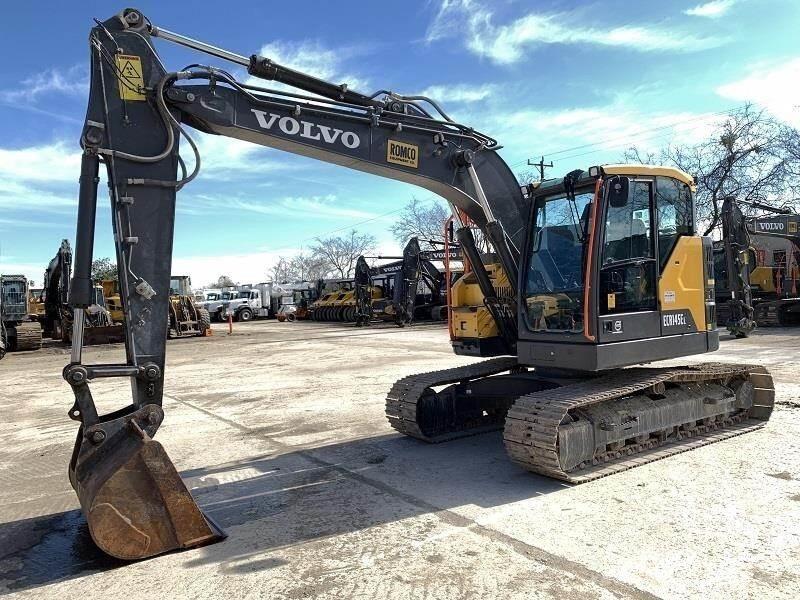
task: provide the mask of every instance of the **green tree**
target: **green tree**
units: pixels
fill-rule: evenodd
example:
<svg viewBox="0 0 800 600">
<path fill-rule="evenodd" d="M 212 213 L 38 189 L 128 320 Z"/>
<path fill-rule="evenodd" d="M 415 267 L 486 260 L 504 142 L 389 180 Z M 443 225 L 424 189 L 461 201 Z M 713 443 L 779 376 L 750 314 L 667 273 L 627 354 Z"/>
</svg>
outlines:
<svg viewBox="0 0 800 600">
<path fill-rule="evenodd" d="M 93 260 L 91 268 L 92 278 L 94 282 L 98 283 L 104 280 L 118 280 L 117 266 L 109 257 L 104 257 Z"/>
</svg>

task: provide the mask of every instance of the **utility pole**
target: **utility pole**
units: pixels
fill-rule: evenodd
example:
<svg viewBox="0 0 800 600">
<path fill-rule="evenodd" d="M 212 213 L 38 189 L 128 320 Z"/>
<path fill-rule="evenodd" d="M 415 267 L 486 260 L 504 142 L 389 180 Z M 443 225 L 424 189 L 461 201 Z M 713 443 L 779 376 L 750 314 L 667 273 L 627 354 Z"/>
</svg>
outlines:
<svg viewBox="0 0 800 600">
<path fill-rule="evenodd" d="M 544 176 L 545 168 L 552 168 L 553 164 L 552 161 L 546 164 L 544 162 L 544 158 L 542 155 L 539 162 L 531 162 L 531 159 L 528 159 L 527 164 L 530 166 L 534 166 L 538 168 L 540 175 L 540 181 L 544 181 Z"/>
</svg>

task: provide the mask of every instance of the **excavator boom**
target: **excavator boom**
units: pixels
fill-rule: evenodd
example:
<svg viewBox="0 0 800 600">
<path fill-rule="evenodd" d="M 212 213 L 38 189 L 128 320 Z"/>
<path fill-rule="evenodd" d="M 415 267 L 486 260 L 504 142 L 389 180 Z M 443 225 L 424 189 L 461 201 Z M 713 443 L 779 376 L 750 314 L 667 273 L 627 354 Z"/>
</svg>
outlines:
<svg viewBox="0 0 800 600">
<path fill-rule="evenodd" d="M 486 229 L 510 273 L 514 271 L 523 237 L 527 204 L 513 174 L 496 152 L 496 141 L 442 115 L 434 116 L 417 100 L 386 93 L 367 96 L 282 66 L 263 56 L 243 57 L 153 26 L 140 11 L 128 9 L 94 27 L 90 33 L 91 83 L 87 114 L 83 132 L 77 233 L 69 300 L 75 314 L 71 360 L 63 372 L 76 397 L 68 416 L 81 423 L 70 467 L 70 479 L 78 494 L 93 537 L 106 552 L 124 558 L 139 558 L 219 539 L 223 534 L 201 513 L 160 445 L 152 440 L 163 418 L 162 399 L 176 192 L 196 177 L 202 159 L 184 127 L 252 142 L 424 187 L 446 198 L 457 211 Z M 91 275 L 99 167 L 102 162 L 108 175 L 121 300 L 125 313 L 126 363 L 90 366 L 82 361 L 84 310 L 91 302 L 93 287 Z M 167 73 L 152 44 L 156 36 L 247 67 L 250 75 L 291 85 L 306 94 L 260 88 L 239 82 L 225 70 L 197 65 Z M 98 414 L 89 387 L 91 380 L 108 377 L 126 377 L 132 381 L 133 402 L 126 407 L 106 415 Z M 184 136 L 195 155 L 190 170 L 179 151 L 179 139 Z M 490 286 L 484 287 L 487 297 L 494 293 Z M 434 114 L 441 110 L 430 102 Z"/>
</svg>

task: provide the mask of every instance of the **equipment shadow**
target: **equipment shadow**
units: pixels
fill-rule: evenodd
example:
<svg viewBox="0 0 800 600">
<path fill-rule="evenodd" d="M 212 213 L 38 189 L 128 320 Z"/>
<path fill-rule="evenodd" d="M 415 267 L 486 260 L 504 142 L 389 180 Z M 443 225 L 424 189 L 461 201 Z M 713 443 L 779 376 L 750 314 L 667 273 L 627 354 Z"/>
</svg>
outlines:
<svg viewBox="0 0 800 600">
<path fill-rule="evenodd" d="M 504 452 L 500 431 L 431 446 L 399 435 L 388 435 L 243 459 L 213 466 L 188 470 L 180 473 L 203 511 L 230 534 L 222 543 L 183 552 L 185 568 L 216 564 L 221 573 L 234 574 L 272 568 L 287 563 L 283 558 L 268 556 L 269 552 L 434 513 L 451 525 L 466 527 L 473 522 L 454 509 L 461 507 L 495 507 L 566 489 L 568 485 L 529 473 L 511 463 Z M 0 524 L 0 595 L 130 565 L 105 555 L 94 546 L 81 512 L 77 510 Z"/>
</svg>

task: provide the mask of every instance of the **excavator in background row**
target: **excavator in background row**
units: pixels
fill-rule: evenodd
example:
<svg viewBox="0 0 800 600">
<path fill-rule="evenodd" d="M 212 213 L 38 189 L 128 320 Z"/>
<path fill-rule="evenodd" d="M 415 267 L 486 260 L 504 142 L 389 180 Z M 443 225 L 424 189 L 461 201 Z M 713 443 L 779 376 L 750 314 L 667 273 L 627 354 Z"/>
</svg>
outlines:
<svg viewBox="0 0 800 600">
<path fill-rule="evenodd" d="M 106 306 L 113 322 L 119 324 L 124 323 L 124 312 L 120 296 L 118 281 L 115 279 L 103 279 L 101 283 L 104 298 L 106 302 Z"/>
<path fill-rule="evenodd" d="M 28 294 L 28 307 L 30 319 L 33 321 L 40 322 L 45 313 L 45 308 L 43 294 L 43 288 L 37 288 L 29 287 Z M 28 281 L 30 285 L 32 282 Z"/>
<path fill-rule="evenodd" d="M 23 275 L 0 275 L 0 359 L 2 359 L 8 351 L 17 351 L 36 350 L 42 347 L 42 330 L 38 322 L 31 320 L 31 311 L 29 303 L 28 279 Z"/>
<path fill-rule="evenodd" d="M 637 365 L 718 350 L 712 243 L 695 229 L 693 177 L 677 169 L 647 165 L 603 165 L 521 187 L 492 137 L 453 120 L 434 99 L 380 90 L 370 96 L 286 67 L 261 55 L 242 56 L 158 27 L 139 11 L 129 8 L 93 26 L 90 35 L 90 93 L 83 131 L 75 262 L 69 302 L 77 311 L 71 360 L 62 372 L 75 397 L 68 415 L 80 425 L 68 471 L 95 543 L 105 552 L 127 560 L 220 541 L 225 534 L 199 509 L 163 447 L 152 438 L 162 423 L 166 337 L 176 193 L 196 179 L 202 160 L 188 128 L 254 143 L 426 188 L 449 202 L 455 223 L 455 236 L 470 270 L 453 285 L 451 344 L 457 354 L 495 357 L 460 367 L 408 376 L 394 384 L 386 399 L 386 416 L 397 431 L 429 443 L 500 429 L 509 458 L 526 470 L 572 483 L 583 483 L 763 427 L 773 410 L 773 379 L 761 365 L 692 363 L 682 366 Z M 92 300 L 91 269 L 100 163 L 108 175 L 121 295 L 126 314 L 126 362 L 118 364 L 86 364 L 82 359 L 83 310 Z M 124 377 L 132 383 L 132 404 L 106 414 L 99 414 L 90 388 L 98 379 Z M 158 38 L 208 55 L 184 69 L 167 71 L 153 46 Z M 217 60 L 248 72 L 243 82 L 223 68 L 199 64 Z M 185 139 L 193 157 L 179 155 L 179 140 Z M 278 89 L 255 85 L 258 79 L 281 84 Z M 475 231 L 486 241 L 484 251 L 476 244 Z"/>
<path fill-rule="evenodd" d="M 281 322 L 287 321 L 292 322 L 296 320 L 306 320 L 312 318 L 311 305 L 323 295 L 324 279 L 318 279 L 314 281 L 302 281 L 286 284 L 282 284 L 285 290 L 285 294 L 281 297 L 279 306 L 276 316 L 277 320 Z"/>
<path fill-rule="evenodd" d="M 355 286 L 358 306 L 362 307 L 357 322 L 366 323 L 372 320 L 390 321 L 401 327 L 417 319 L 428 320 L 445 320 L 447 316 L 445 302 L 444 276 L 431 261 L 441 256 L 442 251 L 422 251 L 417 238 L 411 238 L 406 245 L 402 257 L 372 257 L 377 259 L 398 258 L 395 262 L 384 264 L 369 268 L 370 285 L 380 291 L 379 297 L 367 304 L 362 294 L 369 288 L 360 284 L 357 277 Z M 453 258 L 457 257 L 457 252 L 453 252 Z"/>
<path fill-rule="evenodd" d="M 730 197 L 724 199 L 721 211 L 722 233 L 721 239 L 715 243 L 716 285 L 718 319 L 735 337 L 745 337 L 757 326 L 800 326 L 800 299 L 797 288 L 800 277 L 800 217 L 787 210 L 756 202 L 738 201 Z M 744 216 L 740 204 L 772 214 L 748 218 Z"/>
<path fill-rule="evenodd" d="M 340 285 L 339 289 L 324 295 L 316 302 L 311 305 L 313 319 L 320 321 L 336 321 L 353 322 L 360 326 L 373 321 L 383 321 L 392 322 L 401 327 L 412 322 L 415 318 L 427 320 L 445 320 L 446 315 L 443 275 L 431 261 L 443 258 L 443 250 L 422 251 L 417 237 L 411 237 L 407 243 L 401 257 L 373 256 L 360 256 L 356 261 L 354 280 Z M 395 259 L 391 262 L 369 267 L 367 259 Z M 460 254 L 451 248 L 451 254 L 455 260 Z"/>
<path fill-rule="evenodd" d="M 72 250 L 68 240 L 64 239 L 54 257 L 45 269 L 42 296 L 44 307 L 44 313 L 40 320 L 45 337 L 58 340 L 71 345 L 73 339 L 74 309 L 68 304 L 70 280 L 72 269 Z M 91 345 L 123 342 L 125 338 L 125 328 L 120 324 L 115 324 L 106 306 L 103 287 L 92 282 L 90 302 L 81 310 L 82 318 L 82 344 Z"/>
<path fill-rule="evenodd" d="M 800 216 L 786 209 L 777 209 L 768 205 L 756 204 L 755 208 L 772 213 L 747 219 L 747 230 L 754 253 L 754 261 L 750 276 L 750 284 L 753 290 L 754 317 L 759 326 L 800 326 L 800 294 L 798 290 L 800 283 Z"/>
<path fill-rule="evenodd" d="M 722 238 L 714 244 L 715 268 L 715 293 L 718 324 L 726 327 L 731 334 L 738 338 L 747 337 L 757 326 L 754 315 L 752 290 L 750 282 L 755 260 L 744 215 L 733 197 L 725 197 L 720 213 L 722 227 Z"/>
</svg>

